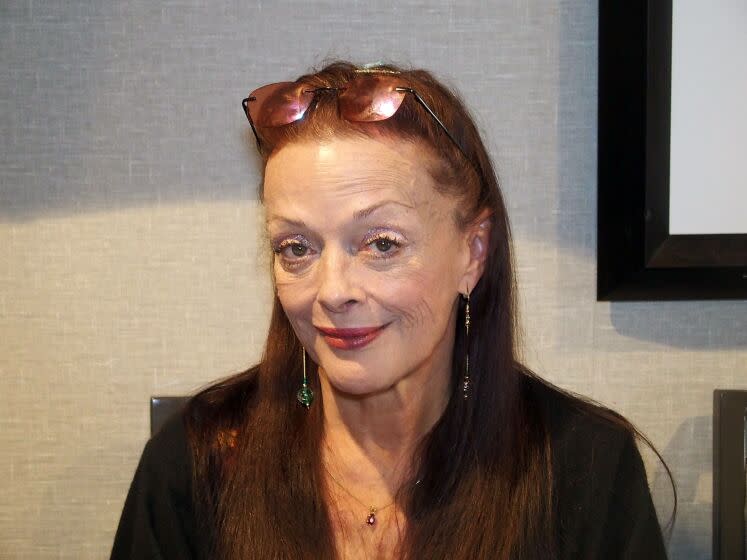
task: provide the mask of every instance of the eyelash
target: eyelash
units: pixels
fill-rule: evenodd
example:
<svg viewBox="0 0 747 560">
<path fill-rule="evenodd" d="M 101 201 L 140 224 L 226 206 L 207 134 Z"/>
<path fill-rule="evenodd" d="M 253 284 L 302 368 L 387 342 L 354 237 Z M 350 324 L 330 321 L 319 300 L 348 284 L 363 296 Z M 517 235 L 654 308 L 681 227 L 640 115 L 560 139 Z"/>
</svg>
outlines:
<svg viewBox="0 0 747 560">
<path fill-rule="evenodd" d="M 275 247 L 273 247 L 273 253 L 281 258 L 287 268 L 295 268 L 301 266 L 308 255 L 300 256 L 289 259 L 285 257 L 283 253 L 285 249 L 295 246 L 300 246 L 310 250 L 311 248 L 307 242 L 301 240 L 300 235 L 299 237 L 289 238 L 282 241 Z M 403 242 L 391 234 L 385 233 L 378 233 L 364 239 L 364 246 L 370 246 L 379 241 L 388 241 L 397 250 L 402 247 Z M 394 257 L 398 251 L 393 251 L 389 250 L 384 252 L 382 251 L 378 252 L 378 256 L 373 258 L 384 260 Z"/>
<path fill-rule="evenodd" d="M 302 241 L 297 237 L 282 240 L 277 246 L 273 248 L 273 251 L 276 256 L 280 257 L 283 263 L 286 268 L 295 268 L 301 265 L 303 260 L 306 255 L 300 257 L 296 257 L 295 260 L 286 258 L 283 253 L 285 249 L 296 246 L 300 246 L 310 250 L 308 243 Z"/>
<path fill-rule="evenodd" d="M 397 250 L 401 248 L 402 242 L 392 235 L 385 233 L 378 233 L 373 236 L 366 239 L 364 243 L 367 246 L 373 245 L 377 242 L 382 240 L 390 242 Z M 380 256 L 375 258 L 388 259 L 393 257 L 397 252 L 396 250 L 390 254 L 390 251 L 383 252 L 379 252 Z"/>
</svg>

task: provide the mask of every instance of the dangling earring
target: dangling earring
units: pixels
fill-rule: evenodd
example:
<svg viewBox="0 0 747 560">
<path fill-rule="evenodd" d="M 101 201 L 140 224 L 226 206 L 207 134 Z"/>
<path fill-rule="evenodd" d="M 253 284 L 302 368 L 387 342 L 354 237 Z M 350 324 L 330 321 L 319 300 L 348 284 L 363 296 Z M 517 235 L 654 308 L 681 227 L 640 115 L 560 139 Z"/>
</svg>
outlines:
<svg viewBox="0 0 747 560">
<path fill-rule="evenodd" d="M 299 403 L 309 409 L 313 401 L 314 397 L 312 389 L 308 386 L 308 382 L 306 368 L 306 355 L 305 348 L 302 347 L 303 378 L 302 385 L 296 395 Z"/>
<path fill-rule="evenodd" d="M 470 312 L 470 297 L 469 292 L 464 297 L 466 298 L 465 313 L 465 319 L 464 323 L 465 329 L 465 368 L 462 386 L 462 391 L 464 399 L 468 399 L 471 393 L 472 385 L 469 372 L 469 342 Z"/>
</svg>

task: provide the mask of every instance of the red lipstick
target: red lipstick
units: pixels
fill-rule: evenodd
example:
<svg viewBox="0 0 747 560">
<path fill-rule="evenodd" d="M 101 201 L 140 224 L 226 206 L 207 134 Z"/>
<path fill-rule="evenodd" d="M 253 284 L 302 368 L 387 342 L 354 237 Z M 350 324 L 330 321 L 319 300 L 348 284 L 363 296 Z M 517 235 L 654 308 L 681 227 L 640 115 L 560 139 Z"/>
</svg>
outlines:
<svg viewBox="0 0 747 560">
<path fill-rule="evenodd" d="M 343 349 L 356 349 L 364 347 L 375 339 L 388 325 L 378 327 L 350 328 L 339 329 L 331 328 L 316 327 L 328 344 L 334 348 Z"/>
</svg>

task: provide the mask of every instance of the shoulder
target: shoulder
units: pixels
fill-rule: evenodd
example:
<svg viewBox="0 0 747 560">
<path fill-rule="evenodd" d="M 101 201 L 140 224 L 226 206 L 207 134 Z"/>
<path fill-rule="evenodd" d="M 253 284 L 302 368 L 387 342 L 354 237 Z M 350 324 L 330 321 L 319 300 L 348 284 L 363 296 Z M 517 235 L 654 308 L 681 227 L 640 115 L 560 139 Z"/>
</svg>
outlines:
<svg viewBox="0 0 747 560">
<path fill-rule="evenodd" d="M 258 375 L 260 366 L 257 365 L 208 386 L 189 399 L 183 413 L 187 438 L 195 448 L 211 447 L 226 432 L 234 432 L 244 424 L 257 403 L 259 383 Z"/>
<path fill-rule="evenodd" d="M 146 443 L 127 496 L 113 545 L 111 559 L 128 560 L 138 558 L 192 558 L 199 557 L 200 544 L 196 524 L 195 511 L 192 496 L 192 477 L 191 456 L 181 412 L 170 418 L 159 431 Z"/>
<path fill-rule="evenodd" d="M 604 451 L 604 457 L 595 457 L 594 462 L 603 461 L 610 462 L 628 445 L 634 442 L 633 427 L 622 415 L 583 398 L 578 397 L 536 377 L 527 375 L 526 381 L 531 401 L 540 411 L 548 431 L 554 456 L 564 465 L 571 467 L 574 462 L 586 465 L 586 461 L 577 461 L 581 458 L 589 459 L 591 455 L 598 456 L 600 451 Z"/>
<path fill-rule="evenodd" d="M 167 419 L 163 426 L 148 441 L 145 446 L 141 460 L 142 465 L 153 471 L 167 471 L 172 475 L 178 475 L 180 479 L 190 471 L 191 454 L 187 437 L 182 409 Z"/>
<path fill-rule="evenodd" d="M 582 397 L 563 390 L 537 377 L 527 375 L 527 385 L 534 404 L 541 410 L 554 448 L 560 450 L 571 447 L 575 450 L 582 448 L 593 448 L 603 445 L 610 447 L 620 447 L 633 437 L 633 427 L 622 415 Z"/>
<path fill-rule="evenodd" d="M 559 491 L 573 489 L 579 499 L 586 492 L 598 493 L 610 490 L 622 459 L 628 458 L 632 454 L 639 458 L 632 425 L 622 416 L 611 410 L 573 395 L 535 377 L 526 377 L 531 400 L 542 415 L 550 441 L 554 481 Z"/>
<path fill-rule="evenodd" d="M 561 558 L 602 557 L 608 558 L 631 557 L 666 558 L 660 527 L 652 502 L 644 466 L 637 446 L 634 427 L 622 416 L 611 410 L 565 392 L 530 375 L 527 383 L 531 400 L 541 411 L 550 439 L 555 510 Z"/>
</svg>

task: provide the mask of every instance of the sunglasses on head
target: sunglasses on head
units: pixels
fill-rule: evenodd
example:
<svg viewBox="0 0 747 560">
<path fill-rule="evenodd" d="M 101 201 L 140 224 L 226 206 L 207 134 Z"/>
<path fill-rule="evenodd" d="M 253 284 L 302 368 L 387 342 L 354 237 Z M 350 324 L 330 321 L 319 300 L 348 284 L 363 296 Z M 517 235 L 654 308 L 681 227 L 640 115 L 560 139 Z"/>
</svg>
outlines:
<svg viewBox="0 0 747 560">
<path fill-rule="evenodd" d="M 277 127 L 293 123 L 303 118 L 317 95 L 330 92 L 337 94 L 339 112 L 342 118 L 352 122 L 374 122 L 389 119 L 398 111 L 407 93 L 411 94 L 433 119 L 464 156 L 471 162 L 464 149 L 415 89 L 404 84 L 395 71 L 381 70 L 358 70 L 358 76 L 339 88 L 325 87 L 313 88 L 307 84 L 296 82 L 283 82 L 266 85 L 251 92 L 248 97 L 242 100 L 242 106 L 251 126 L 260 151 L 261 143 L 257 128 Z"/>
</svg>

